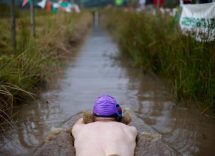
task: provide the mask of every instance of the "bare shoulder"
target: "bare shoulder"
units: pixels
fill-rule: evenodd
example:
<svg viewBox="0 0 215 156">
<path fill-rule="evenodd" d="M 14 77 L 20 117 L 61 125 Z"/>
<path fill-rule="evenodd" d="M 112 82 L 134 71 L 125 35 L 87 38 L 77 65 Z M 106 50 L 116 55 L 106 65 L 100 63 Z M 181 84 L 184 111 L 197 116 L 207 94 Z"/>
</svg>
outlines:
<svg viewBox="0 0 215 156">
<path fill-rule="evenodd" d="M 132 126 L 128 126 L 132 134 L 133 134 L 137 135 L 137 131 L 136 127 Z"/>
<path fill-rule="evenodd" d="M 137 131 L 136 127 L 128 125 L 125 125 L 123 126 L 126 131 L 133 135 L 137 135 Z"/>
<path fill-rule="evenodd" d="M 79 118 L 73 126 L 72 129 L 72 134 L 75 134 L 80 130 L 80 128 L 81 130 L 84 125 L 83 118 L 80 118 L 80 120 Z"/>
<path fill-rule="evenodd" d="M 129 125 L 127 125 L 123 123 L 119 122 L 115 122 L 116 124 L 120 124 L 124 129 L 126 129 L 131 132 L 136 133 L 137 133 L 137 131 L 136 127 Z"/>
</svg>

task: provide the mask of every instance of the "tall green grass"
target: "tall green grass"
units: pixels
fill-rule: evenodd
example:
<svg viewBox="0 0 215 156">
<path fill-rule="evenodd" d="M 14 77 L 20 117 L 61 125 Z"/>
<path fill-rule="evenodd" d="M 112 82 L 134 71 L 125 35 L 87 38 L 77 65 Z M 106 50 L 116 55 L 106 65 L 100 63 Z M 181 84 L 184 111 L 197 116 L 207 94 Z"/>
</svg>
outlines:
<svg viewBox="0 0 215 156">
<path fill-rule="evenodd" d="M 0 121 L 8 119 L 13 113 L 14 104 L 20 104 L 21 101 L 28 99 L 28 97 L 35 97 L 36 93 L 53 77 L 56 76 L 57 70 L 63 66 L 67 58 L 75 52 L 75 47 L 77 48 L 90 26 L 91 22 L 91 14 L 87 12 L 83 12 L 80 14 L 68 14 L 62 13 L 54 15 L 43 12 L 36 12 L 36 20 L 36 38 L 32 38 L 31 32 L 29 11 L 19 12 L 20 17 L 17 20 L 17 48 L 16 52 L 13 52 L 10 42 L 10 20 L 7 18 L 0 19 L 0 91 Z"/>
<path fill-rule="evenodd" d="M 147 13 L 137 13 L 125 12 L 117 10 L 106 10 L 103 14 L 103 20 L 106 28 L 110 30 L 118 42 L 121 50 L 122 54 L 132 60 L 133 64 L 137 67 L 141 68 L 145 71 L 152 71 L 167 78 L 171 84 L 174 94 L 179 100 L 183 99 L 195 101 L 201 109 L 210 110 L 215 114 L 215 55 L 214 51 L 215 47 L 215 41 L 208 43 L 205 42 L 201 43 L 188 36 L 187 37 L 182 35 L 174 18 L 166 15 L 159 14 L 155 16 Z"/>
</svg>

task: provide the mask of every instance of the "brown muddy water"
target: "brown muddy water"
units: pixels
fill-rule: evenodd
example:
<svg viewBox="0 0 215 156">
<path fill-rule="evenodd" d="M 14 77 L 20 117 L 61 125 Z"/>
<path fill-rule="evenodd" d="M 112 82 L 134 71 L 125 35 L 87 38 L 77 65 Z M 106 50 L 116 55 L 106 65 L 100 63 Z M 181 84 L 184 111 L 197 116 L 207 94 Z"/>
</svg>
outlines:
<svg viewBox="0 0 215 156">
<path fill-rule="evenodd" d="M 140 120 L 148 125 L 158 133 L 162 135 L 162 140 L 171 147 L 177 151 L 179 155 L 187 156 L 191 155 L 200 156 L 211 156 L 215 155 L 215 150 L 214 146 L 215 140 L 215 120 L 206 118 L 192 109 L 177 105 L 173 97 L 160 79 L 153 75 L 146 75 L 131 67 L 125 66 L 126 61 L 116 59 L 118 55 L 118 48 L 116 44 L 107 33 L 97 26 L 95 26 L 85 42 L 79 53 L 73 57 L 65 73 L 58 82 L 59 87 L 47 91 L 41 95 L 41 99 L 29 104 L 23 105 L 17 116 L 16 126 L 9 130 L 1 140 L 1 144 L 0 155 L 4 156 L 11 155 L 32 155 L 32 153 L 44 139 L 52 127 L 58 127 L 72 116 L 84 110 L 88 110 L 92 108 L 95 98 L 103 94 L 109 94 L 115 97 L 123 107 L 133 112 Z"/>
</svg>

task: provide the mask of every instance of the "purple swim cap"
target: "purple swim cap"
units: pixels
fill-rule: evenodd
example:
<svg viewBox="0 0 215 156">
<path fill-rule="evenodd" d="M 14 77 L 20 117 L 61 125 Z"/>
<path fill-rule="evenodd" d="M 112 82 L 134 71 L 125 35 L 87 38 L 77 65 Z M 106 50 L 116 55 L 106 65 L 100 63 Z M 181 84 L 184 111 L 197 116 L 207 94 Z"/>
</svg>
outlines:
<svg viewBox="0 0 215 156">
<path fill-rule="evenodd" d="M 98 97 L 95 102 L 93 110 L 94 115 L 100 117 L 122 117 L 122 110 L 119 104 L 117 104 L 116 99 L 108 95 L 104 95 L 99 97 Z"/>
</svg>

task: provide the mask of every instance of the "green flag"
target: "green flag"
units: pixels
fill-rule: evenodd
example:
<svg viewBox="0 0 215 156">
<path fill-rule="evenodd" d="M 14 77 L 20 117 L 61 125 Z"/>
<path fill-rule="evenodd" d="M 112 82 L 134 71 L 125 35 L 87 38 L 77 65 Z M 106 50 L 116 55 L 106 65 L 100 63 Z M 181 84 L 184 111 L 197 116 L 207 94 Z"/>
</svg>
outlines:
<svg viewBox="0 0 215 156">
<path fill-rule="evenodd" d="M 121 6 L 123 4 L 123 0 L 115 0 L 115 4 L 118 6 Z"/>
</svg>

